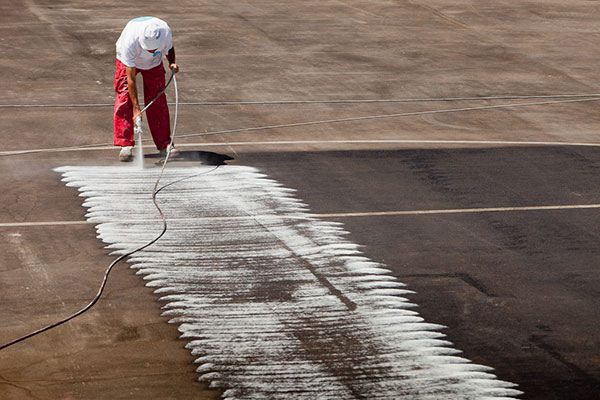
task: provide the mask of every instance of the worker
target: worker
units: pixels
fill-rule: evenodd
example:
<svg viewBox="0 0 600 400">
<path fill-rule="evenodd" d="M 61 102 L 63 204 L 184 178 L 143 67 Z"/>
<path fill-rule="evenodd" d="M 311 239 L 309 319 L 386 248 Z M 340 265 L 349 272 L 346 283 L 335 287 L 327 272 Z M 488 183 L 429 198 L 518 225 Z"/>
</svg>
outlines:
<svg viewBox="0 0 600 400">
<path fill-rule="evenodd" d="M 136 76 L 139 71 L 143 77 L 144 101 L 146 105 L 165 88 L 165 70 L 163 66 L 163 56 L 167 59 L 170 69 L 176 73 L 180 70 L 175 59 L 175 49 L 173 45 L 172 33 L 167 23 L 157 17 L 139 17 L 129 21 L 125 27 L 116 43 L 116 70 L 114 84 L 116 95 L 114 110 L 114 145 L 121 147 L 119 161 L 132 161 L 132 149 L 135 144 L 134 139 L 134 123 L 137 118 L 142 118 L 136 82 Z M 166 96 L 163 92 L 146 111 L 148 122 L 154 143 L 162 156 L 166 156 L 171 141 L 170 120 Z M 179 154 L 178 150 L 171 146 L 170 155 L 175 157 Z"/>
</svg>

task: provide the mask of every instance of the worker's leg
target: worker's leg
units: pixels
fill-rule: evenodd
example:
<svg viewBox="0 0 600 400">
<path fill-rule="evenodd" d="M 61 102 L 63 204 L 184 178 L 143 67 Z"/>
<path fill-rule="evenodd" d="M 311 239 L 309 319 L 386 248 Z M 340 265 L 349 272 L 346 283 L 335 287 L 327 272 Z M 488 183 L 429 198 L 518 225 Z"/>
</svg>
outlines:
<svg viewBox="0 0 600 400">
<path fill-rule="evenodd" d="M 116 59 L 116 69 L 114 81 L 114 88 L 116 93 L 116 97 L 114 107 L 114 145 L 122 147 L 127 146 L 134 146 L 133 121 L 132 123 L 133 112 L 133 108 L 128 91 L 126 69 L 125 65 L 120 61 Z"/>
<path fill-rule="evenodd" d="M 147 119 L 154 142 L 158 150 L 167 148 L 170 142 L 170 122 L 169 111 L 165 94 L 164 93 L 146 110 Z M 165 86 L 165 72 L 162 64 L 149 70 L 140 70 L 143 76 L 144 86 L 144 101 L 147 105 Z"/>
</svg>

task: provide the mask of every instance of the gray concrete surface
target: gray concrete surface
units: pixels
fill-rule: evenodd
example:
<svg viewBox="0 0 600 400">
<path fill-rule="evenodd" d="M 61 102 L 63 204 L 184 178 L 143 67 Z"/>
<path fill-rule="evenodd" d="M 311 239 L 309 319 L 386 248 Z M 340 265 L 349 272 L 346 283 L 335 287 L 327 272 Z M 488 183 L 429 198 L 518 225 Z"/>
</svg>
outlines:
<svg viewBox="0 0 600 400">
<path fill-rule="evenodd" d="M 182 71 L 179 78 L 182 101 L 437 97 L 512 94 L 597 93 L 598 8 L 588 1 L 504 2 L 446 1 L 404 2 L 370 1 L 268 2 L 144 2 L 10 1 L 0 3 L 3 105 L 111 103 L 115 40 L 127 20 L 138 15 L 158 15 L 172 25 Z M 413 298 L 428 321 L 448 324 L 448 336 L 470 359 L 495 367 L 500 378 L 519 383 L 526 399 L 597 399 L 599 372 L 597 211 L 589 210 L 544 212 L 414 217 L 372 217 L 340 219 L 371 258 L 387 264 L 418 293 Z M 293 189 L 317 212 L 337 212 L 598 203 L 598 157 L 596 148 L 480 146 L 384 143 L 228 145 L 232 142 L 315 140 L 408 139 L 600 142 L 597 130 L 600 119 L 595 102 L 330 124 L 184 139 L 185 148 L 202 149 L 202 142 L 224 143 L 203 149 L 236 157 L 234 163 L 257 166 Z M 0 354 L 0 398 L 26 398 L 216 398 L 218 394 L 195 382 L 194 366 L 174 327 L 165 323 L 151 290 L 127 268 L 116 269 L 106 296 L 89 315 Z M 72 226 L 2 226 L 0 248 L 0 337 L 4 341 L 57 318 L 82 305 L 94 292 L 109 258 L 90 225 Z M 116 150 L 104 150 L 1 157 L 2 223 L 83 220 L 83 210 L 74 190 L 65 188 L 52 168 L 63 165 L 115 163 Z M 449 103 L 182 106 L 179 130 L 182 134 L 243 127 L 498 103 L 494 102 L 455 102 Z M 111 142 L 111 107 L 0 107 L 2 151 Z"/>
</svg>

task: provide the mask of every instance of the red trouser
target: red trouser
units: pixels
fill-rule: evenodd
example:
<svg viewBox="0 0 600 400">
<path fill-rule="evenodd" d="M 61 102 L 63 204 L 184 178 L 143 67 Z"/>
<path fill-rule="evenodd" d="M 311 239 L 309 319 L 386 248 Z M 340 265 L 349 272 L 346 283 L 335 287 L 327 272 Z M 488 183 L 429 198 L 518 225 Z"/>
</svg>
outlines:
<svg viewBox="0 0 600 400">
<path fill-rule="evenodd" d="M 126 71 L 126 67 L 122 62 L 117 59 L 114 83 L 116 94 L 114 109 L 114 142 L 115 146 L 134 146 L 133 115 L 133 109 L 132 102 L 129 96 Z M 155 145 L 159 150 L 168 147 L 170 140 L 170 120 L 167 102 L 164 92 L 146 111 L 147 120 Z M 143 70 L 139 69 L 136 71 L 141 72 L 143 78 L 144 100 L 146 104 L 152 100 L 165 86 L 165 71 L 163 65 L 162 64 L 149 70 Z"/>
</svg>

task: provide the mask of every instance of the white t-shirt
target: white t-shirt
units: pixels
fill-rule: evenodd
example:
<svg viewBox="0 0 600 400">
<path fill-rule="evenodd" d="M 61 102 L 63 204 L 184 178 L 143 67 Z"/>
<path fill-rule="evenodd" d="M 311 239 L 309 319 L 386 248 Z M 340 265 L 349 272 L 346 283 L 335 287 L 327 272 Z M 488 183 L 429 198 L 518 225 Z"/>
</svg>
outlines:
<svg viewBox="0 0 600 400">
<path fill-rule="evenodd" d="M 116 58 L 129 67 L 133 67 L 144 70 L 149 70 L 161 64 L 163 58 L 173 46 L 172 33 L 167 23 L 158 18 L 152 17 L 139 17 L 129 21 L 125 27 L 116 43 Z M 158 24 L 165 27 L 167 34 L 165 38 L 162 42 L 162 47 L 158 49 L 153 53 L 143 49 L 140 44 L 140 37 L 143 37 L 145 28 L 152 23 Z"/>
</svg>

